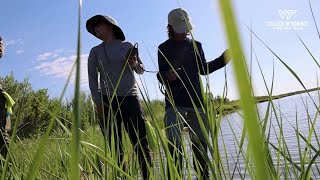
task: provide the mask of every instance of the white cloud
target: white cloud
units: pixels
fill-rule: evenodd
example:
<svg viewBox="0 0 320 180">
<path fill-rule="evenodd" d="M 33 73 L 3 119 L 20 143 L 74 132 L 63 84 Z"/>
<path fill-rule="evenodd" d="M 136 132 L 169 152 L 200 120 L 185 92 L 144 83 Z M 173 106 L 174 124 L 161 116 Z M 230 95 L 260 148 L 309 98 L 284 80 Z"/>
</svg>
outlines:
<svg viewBox="0 0 320 180">
<path fill-rule="evenodd" d="M 40 61 L 44 61 L 49 59 L 53 59 L 59 57 L 59 55 L 65 52 L 63 49 L 57 49 L 51 52 L 46 52 L 37 56 L 37 60 Z"/>
<path fill-rule="evenodd" d="M 39 70 L 41 74 L 52 77 L 60 79 L 64 79 L 66 80 L 70 74 L 72 69 L 72 67 L 76 60 L 76 55 L 71 55 L 73 56 L 65 57 L 60 57 L 56 58 L 53 60 L 44 61 L 40 61 L 40 64 L 35 67 L 34 69 Z M 81 66 L 80 72 L 81 74 L 81 85 L 87 85 L 88 83 L 87 67 L 86 65 L 89 54 L 84 54 L 80 56 Z M 43 54 L 41 55 L 43 56 L 37 58 L 39 61 L 39 58 L 43 59 L 47 59 L 47 57 L 52 57 L 53 55 L 54 54 L 47 53 Z M 74 79 L 74 72 L 72 76 L 72 79 Z"/>
<path fill-rule="evenodd" d="M 6 46 L 14 45 L 16 42 L 15 40 L 11 40 L 6 42 L 5 43 Z"/>
<path fill-rule="evenodd" d="M 18 45 L 23 45 L 24 43 L 23 39 L 22 38 L 18 38 L 20 39 L 12 40 L 4 41 L 5 45 L 5 46 Z"/>
<path fill-rule="evenodd" d="M 22 49 L 18 50 L 17 49 L 16 54 L 21 54 L 25 51 Z"/>
<path fill-rule="evenodd" d="M 50 57 L 54 55 L 54 54 L 50 52 L 48 52 L 38 55 L 37 60 L 40 61 L 46 60 L 50 58 Z"/>
</svg>

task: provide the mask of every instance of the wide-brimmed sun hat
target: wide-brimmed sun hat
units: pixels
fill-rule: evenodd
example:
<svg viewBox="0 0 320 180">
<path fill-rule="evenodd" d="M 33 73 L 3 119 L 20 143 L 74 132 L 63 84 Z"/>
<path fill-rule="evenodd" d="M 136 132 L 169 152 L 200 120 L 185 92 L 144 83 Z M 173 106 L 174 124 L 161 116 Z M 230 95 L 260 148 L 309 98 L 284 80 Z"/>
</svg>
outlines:
<svg viewBox="0 0 320 180">
<path fill-rule="evenodd" d="M 123 32 L 119 26 L 118 25 L 116 21 L 113 17 L 105 15 L 96 15 L 87 20 L 86 25 L 87 31 L 93 35 L 98 38 L 95 31 L 95 26 L 100 23 L 103 22 L 113 25 L 113 31 L 116 38 L 117 39 L 119 39 L 123 41 L 125 40 L 125 36 Z"/>
</svg>

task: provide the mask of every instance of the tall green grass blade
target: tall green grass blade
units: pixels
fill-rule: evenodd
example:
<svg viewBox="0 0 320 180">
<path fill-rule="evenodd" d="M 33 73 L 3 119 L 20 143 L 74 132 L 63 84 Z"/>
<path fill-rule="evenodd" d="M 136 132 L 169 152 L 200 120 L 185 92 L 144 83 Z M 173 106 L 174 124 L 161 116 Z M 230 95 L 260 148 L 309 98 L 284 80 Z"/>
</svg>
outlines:
<svg viewBox="0 0 320 180">
<path fill-rule="evenodd" d="M 274 84 L 274 60 L 273 62 L 273 66 L 272 79 L 270 91 L 267 85 L 265 77 L 262 71 L 262 69 L 260 63 L 256 54 L 254 50 L 253 50 L 260 72 L 261 75 L 263 79 L 268 95 L 269 99 L 267 109 L 263 120 L 262 133 L 263 134 L 265 134 L 269 117 L 269 115 L 271 112 L 271 104 L 273 100 L 272 97 L 273 90 Z M 280 171 L 276 171 L 274 165 L 271 153 L 268 147 L 266 150 L 268 153 L 267 157 L 268 159 L 268 166 L 271 174 L 273 178 L 277 177 L 277 172 L 279 172 Z M 268 138 L 267 137 L 266 142 L 269 142 L 269 135 Z M 278 168 L 279 166 L 279 161 L 278 162 Z M 279 158 L 277 159 L 279 160 Z M 267 147 L 267 144 L 266 145 Z M 278 155 L 279 157 L 279 154 Z"/>
<path fill-rule="evenodd" d="M 46 130 L 46 132 L 39 145 L 38 144 L 38 149 L 37 151 L 31 167 L 30 168 L 29 173 L 27 177 L 28 180 L 33 180 L 39 167 L 41 160 L 42 157 L 44 153 L 44 149 L 47 142 L 48 142 L 49 136 L 50 133 L 53 127 L 56 117 L 56 115 L 59 109 L 59 107 L 56 107 L 54 111 L 53 115 L 50 120 L 50 122 Z M 72 74 L 75 67 L 75 63 L 72 68 L 68 78 L 61 95 L 59 101 L 60 105 L 62 101 L 62 100 L 66 90 L 68 84 L 69 84 L 71 77 Z"/>
<path fill-rule="evenodd" d="M 304 164 L 303 161 L 301 149 L 300 139 L 299 132 L 298 119 L 297 115 L 298 111 L 297 113 L 297 107 L 296 109 L 296 132 L 295 130 L 296 134 L 298 147 L 299 156 L 300 164 L 302 165 Z"/>
<path fill-rule="evenodd" d="M 280 61 L 287 69 L 297 80 L 301 85 L 309 96 L 313 103 L 316 109 L 319 111 L 319 109 L 315 102 L 314 101 L 309 92 L 308 92 L 306 87 L 302 81 L 299 77 L 295 72 L 295 71 L 288 66 L 273 50 L 256 35 L 252 30 L 247 27 L 251 32 L 265 47 Z"/>
<path fill-rule="evenodd" d="M 77 50 L 76 69 L 75 90 L 73 114 L 72 134 L 71 145 L 71 149 L 70 170 L 70 179 L 78 179 L 80 176 L 79 164 L 80 160 L 80 148 L 81 150 L 80 141 L 80 130 L 79 132 L 81 122 L 81 118 L 80 111 L 81 113 L 80 96 L 80 66 L 81 68 L 80 59 L 81 55 L 80 51 L 81 47 L 81 18 L 82 0 L 79 0 L 78 15 L 78 33 Z"/>
<path fill-rule="evenodd" d="M 304 46 L 305 48 L 308 52 L 312 58 L 319 68 L 320 68 L 320 65 L 314 56 L 304 42 L 298 34 L 296 33 L 297 36 L 301 42 Z"/>
<path fill-rule="evenodd" d="M 231 179 L 231 173 L 230 173 L 231 171 L 229 162 L 228 157 L 229 157 L 228 154 L 227 149 L 224 138 L 223 133 L 220 129 L 220 132 L 222 141 L 223 147 L 225 158 L 226 165 L 227 169 L 227 172 L 225 176 L 223 177 L 226 179 Z"/>
<path fill-rule="evenodd" d="M 309 4 L 309 6 L 313 19 L 317 32 L 317 33 L 320 41 L 320 33 L 318 28 L 317 23 L 315 19 L 315 18 L 312 7 L 310 0 L 308 0 Z"/>
<path fill-rule="evenodd" d="M 267 169 L 266 152 L 266 148 L 264 145 L 264 140 L 259 123 L 257 112 L 255 108 L 255 103 L 250 90 L 251 86 L 249 82 L 248 76 L 245 65 L 245 60 L 242 56 L 243 52 L 241 48 L 240 39 L 238 35 L 237 28 L 234 18 L 233 9 L 229 0 L 220 0 L 219 2 L 222 14 L 224 19 L 226 32 L 227 32 L 229 45 L 230 45 L 233 59 L 233 63 L 239 91 L 240 97 L 241 107 L 243 108 L 244 116 L 244 122 L 247 128 L 248 138 L 249 147 L 251 148 L 252 158 L 254 165 L 255 173 L 255 177 L 251 178 L 269 179 L 269 173 L 265 170 Z"/>
</svg>

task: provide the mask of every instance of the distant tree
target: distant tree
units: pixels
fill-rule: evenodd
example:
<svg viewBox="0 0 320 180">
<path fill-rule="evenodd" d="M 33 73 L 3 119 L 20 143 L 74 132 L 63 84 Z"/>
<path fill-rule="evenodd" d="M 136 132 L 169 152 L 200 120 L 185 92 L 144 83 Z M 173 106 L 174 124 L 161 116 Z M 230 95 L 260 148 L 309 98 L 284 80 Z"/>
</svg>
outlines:
<svg viewBox="0 0 320 180">
<path fill-rule="evenodd" d="M 230 100 L 226 97 L 224 97 L 224 99 L 219 95 L 215 97 L 214 96 L 213 100 L 215 103 L 220 104 L 221 104 L 221 103 L 223 99 L 223 103 L 225 103 L 223 104 L 230 103 Z"/>
<path fill-rule="evenodd" d="M 23 82 L 18 82 L 14 77 L 13 73 L 11 73 L 4 77 L 0 77 L 0 82 L 6 92 L 10 94 L 16 103 L 16 104 L 13 108 L 12 124 L 18 123 L 19 128 L 17 134 L 20 138 L 37 137 L 41 136 L 46 130 L 52 118 L 52 113 L 56 111 L 56 116 L 67 128 L 71 128 L 73 106 L 72 101 L 63 101 L 61 104 L 58 98 L 50 98 L 49 94 L 47 89 L 40 89 L 36 91 L 33 90 L 31 85 L 26 78 Z M 91 98 L 84 92 L 80 92 L 81 112 L 81 128 L 84 129 L 90 124 L 95 124 L 96 122 L 94 119 L 95 113 L 93 109 Z M 58 123 L 55 123 L 53 131 L 54 130 L 62 129 Z"/>
</svg>

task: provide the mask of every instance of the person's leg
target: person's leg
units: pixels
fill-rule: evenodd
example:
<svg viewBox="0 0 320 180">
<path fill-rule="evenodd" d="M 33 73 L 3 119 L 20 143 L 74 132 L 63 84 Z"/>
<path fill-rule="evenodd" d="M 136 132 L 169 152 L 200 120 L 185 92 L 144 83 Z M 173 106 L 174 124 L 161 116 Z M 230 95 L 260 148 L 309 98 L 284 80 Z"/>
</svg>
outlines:
<svg viewBox="0 0 320 180">
<path fill-rule="evenodd" d="M 182 130 L 184 126 L 183 122 L 182 117 L 185 118 L 185 112 L 183 109 L 177 108 L 178 112 L 173 108 L 172 109 L 171 107 L 166 109 L 165 114 L 165 129 L 167 137 L 168 141 L 169 139 L 168 146 L 169 150 L 172 157 L 178 170 L 180 175 L 182 175 L 182 168 L 183 164 L 182 157 L 181 152 L 182 154 L 181 138 L 183 138 L 182 134 Z M 170 174 L 169 167 L 167 168 L 168 172 L 168 176 L 170 180 Z"/>
<path fill-rule="evenodd" d="M 110 117 L 114 115 L 113 110 L 113 108 L 110 108 L 109 105 L 109 97 L 107 96 L 103 96 L 103 111 L 101 112 L 98 110 L 99 125 L 102 133 L 105 139 L 108 140 L 109 134 L 110 126 L 108 122 L 111 122 L 108 120 L 112 118 Z"/>
<path fill-rule="evenodd" d="M 104 97 L 104 119 L 102 115 L 99 115 L 100 123 L 100 127 L 101 129 L 107 144 L 110 149 L 111 152 L 115 152 L 112 156 L 117 159 L 118 164 L 120 167 L 123 157 L 123 150 L 121 141 L 122 139 L 122 133 L 121 124 L 122 120 L 119 101 L 118 97 L 115 97 L 111 104 L 111 106 L 109 109 L 108 97 Z"/>
<path fill-rule="evenodd" d="M 143 115 L 142 108 L 138 99 L 138 97 L 130 96 L 131 97 L 126 97 L 126 99 L 123 104 L 122 108 L 125 109 L 125 113 L 122 113 L 124 118 L 123 121 L 125 125 L 126 130 L 128 133 L 132 144 L 138 157 L 141 168 L 143 179 L 149 179 L 150 173 L 148 167 L 148 165 L 152 167 L 151 162 L 151 158 L 150 151 L 147 140 L 146 135 L 145 119 Z"/>
<path fill-rule="evenodd" d="M 9 144 L 9 140 L 11 139 L 8 139 L 8 135 L 9 136 L 1 127 L 0 132 L 0 152 L 3 158 L 5 159 L 7 154 L 7 147 Z"/>
<path fill-rule="evenodd" d="M 206 141 L 204 137 L 204 134 L 202 130 L 200 125 L 200 121 L 202 121 L 205 127 L 206 132 L 209 133 L 208 128 L 209 128 L 207 119 L 201 108 L 198 108 L 199 113 L 200 111 L 201 120 L 197 118 L 197 116 L 193 108 L 190 108 L 188 112 L 188 123 L 191 128 L 190 131 L 190 138 L 192 142 L 192 149 L 195 157 L 193 159 L 194 168 L 196 169 L 196 165 L 197 163 L 200 167 L 200 172 L 196 172 L 200 175 L 201 175 L 202 179 L 209 179 L 209 176 L 208 165 L 204 158 L 207 154 L 207 145 Z"/>
<path fill-rule="evenodd" d="M 108 136 L 110 137 L 114 137 L 114 144 L 115 145 L 111 144 L 111 148 L 115 147 L 116 152 L 116 156 L 118 159 L 118 164 L 120 168 L 122 167 L 122 163 L 124 155 L 122 141 L 122 129 L 123 115 L 123 111 L 121 107 L 122 105 L 122 100 L 121 96 L 119 99 L 118 97 L 114 99 L 112 103 L 113 112 L 113 114 L 116 117 L 111 119 L 113 123 L 110 127 L 112 128 L 109 132 L 110 135 Z M 111 139 L 110 144 L 112 141 Z M 113 132 L 113 136 L 112 135 Z"/>
<path fill-rule="evenodd" d="M 0 122 L 0 152 L 4 159 L 5 159 L 8 152 L 8 148 L 10 143 L 10 137 L 9 132 L 11 128 L 11 121 L 10 116 L 7 116 L 5 120 Z"/>
</svg>

